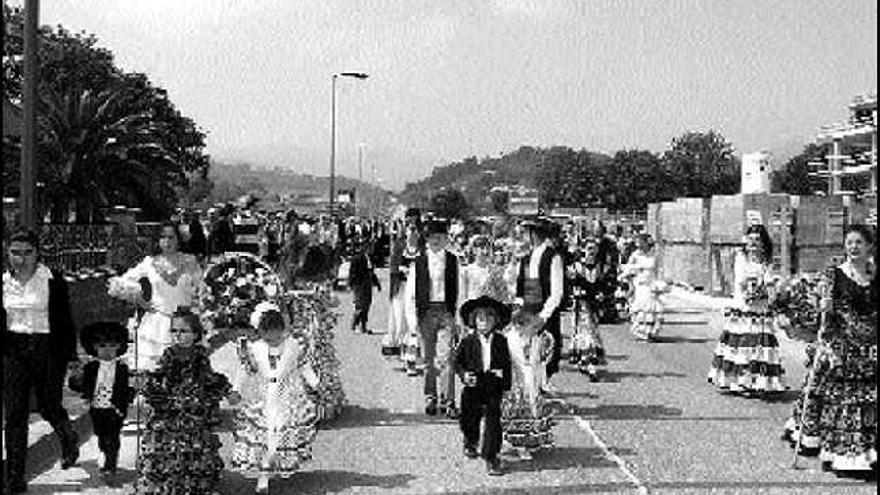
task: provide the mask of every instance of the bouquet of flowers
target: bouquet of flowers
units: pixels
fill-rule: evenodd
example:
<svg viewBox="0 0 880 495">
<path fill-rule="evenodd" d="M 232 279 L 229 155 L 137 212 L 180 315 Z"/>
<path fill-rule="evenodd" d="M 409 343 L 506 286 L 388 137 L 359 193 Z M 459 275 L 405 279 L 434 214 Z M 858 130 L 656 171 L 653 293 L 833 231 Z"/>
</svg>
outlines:
<svg viewBox="0 0 880 495">
<path fill-rule="evenodd" d="M 230 329 L 240 332 L 250 327 L 250 316 L 257 304 L 263 301 L 273 299 L 280 294 L 282 287 L 279 277 L 271 268 L 254 255 L 247 253 L 230 253 L 223 257 L 206 271 L 200 298 L 200 306 L 203 323 L 210 334 L 219 329 Z"/>
<path fill-rule="evenodd" d="M 791 339 L 814 342 L 818 333 L 820 321 L 819 305 L 827 283 L 823 274 L 804 274 L 793 278 L 786 283 L 782 285 L 770 307 L 779 314 L 780 325 Z"/>
</svg>

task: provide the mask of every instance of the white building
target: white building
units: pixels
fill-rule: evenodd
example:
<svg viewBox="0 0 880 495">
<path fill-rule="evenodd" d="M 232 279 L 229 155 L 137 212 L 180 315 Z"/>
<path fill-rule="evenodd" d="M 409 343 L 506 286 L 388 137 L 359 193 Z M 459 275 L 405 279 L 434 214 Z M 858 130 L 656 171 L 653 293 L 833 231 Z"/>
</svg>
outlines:
<svg viewBox="0 0 880 495">
<path fill-rule="evenodd" d="M 741 194 L 762 194 L 771 192 L 771 155 L 765 151 L 761 151 L 753 153 L 744 154 L 742 158 L 741 171 Z"/>
<path fill-rule="evenodd" d="M 828 146 L 828 153 L 823 161 L 815 163 L 817 167 L 816 175 L 829 179 L 828 194 L 851 194 L 858 193 L 876 196 L 877 186 L 876 172 L 877 168 L 876 136 L 877 118 L 877 105 L 876 94 L 857 95 L 849 105 L 850 117 L 847 122 L 822 127 L 816 141 Z"/>
</svg>

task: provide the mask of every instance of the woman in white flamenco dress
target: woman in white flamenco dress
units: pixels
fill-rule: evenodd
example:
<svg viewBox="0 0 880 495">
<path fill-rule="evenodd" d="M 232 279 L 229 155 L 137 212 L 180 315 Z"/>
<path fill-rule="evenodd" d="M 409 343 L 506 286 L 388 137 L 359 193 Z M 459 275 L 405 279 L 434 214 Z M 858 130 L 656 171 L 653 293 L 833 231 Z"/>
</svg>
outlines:
<svg viewBox="0 0 880 495">
<path fill-rule="evenodd" d="M 665 284 L 656 277 L 656 258 L 652 252 L 653 242 L 646 233 L 639 236 L 636 251 L 632 253 L 627 263 L 621 267 L 622 277 L 629 278 L 634 289 L 630 305 L 631 323 L 631 331 L 637 339 L 652 341 L 658 337 L 662 324 L 663 305 L 660 296 L 665 290 Z"/>
<path fill-rule="evenodd" d="M 147 256 L 143 260 L 120 276 L 111 278 L 108 283 L 108 292 L 111 296 L 132 302 L 145 309 L 140 318 L 131 321 L 131 328 L 137 335 L 136 345 L 130 348 L 127 358 L 132 369 L 139 372 L 155 370 L 159 359 L 163 353 L 173 342 L 171 332 L 171 315 L 181 306 L 192 307 L 196 305 L 198 288 L 202 277 L 202 270 L 195 256 L 178 251 L 180 240 L 177 228 L 173 223 L 163 225 L 159 241 L 160 254 Z"/>
</svg>

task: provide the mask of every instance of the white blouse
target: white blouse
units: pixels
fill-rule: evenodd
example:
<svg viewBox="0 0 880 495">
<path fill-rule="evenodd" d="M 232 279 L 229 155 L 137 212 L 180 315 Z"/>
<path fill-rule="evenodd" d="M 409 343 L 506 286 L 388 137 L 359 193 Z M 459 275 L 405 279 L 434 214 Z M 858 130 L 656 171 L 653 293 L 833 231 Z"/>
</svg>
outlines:
<svg viewBox="0 0 880 495">
<path fill-rule="evenodd" d="M 8 271 L 3 273 L 3 303 L 6 313 L 9 332 L 34 335 L 50 333 L 49 316 L 49 281 L 53 277 L 49 268 L 42 264 L 38 264 L 34 274 L 29 280 L 22 284 Z"/>
</svg>

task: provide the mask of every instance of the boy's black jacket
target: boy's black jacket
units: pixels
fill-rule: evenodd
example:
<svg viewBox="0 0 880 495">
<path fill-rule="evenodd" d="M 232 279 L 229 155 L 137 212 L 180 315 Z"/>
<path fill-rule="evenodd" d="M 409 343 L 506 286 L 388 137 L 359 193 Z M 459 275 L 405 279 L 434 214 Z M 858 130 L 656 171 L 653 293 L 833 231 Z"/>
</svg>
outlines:
<svg viewBox="0 0 880 495">
<path fill-rule="evenodd" d="M 129 370 L 127 365 L 123 362 L 117 361 L 115 379 L 111 398 L 111 402 L 120 412 L 125 413 L 128 405 L 133 401 L 135 395 L 135 391 L 129 384 Z M 76 380 L 72 375 L 69 381 L 69 387 L 73 390 L 82 394 L 83 398 L 89 401 L 93 398 L 96 386 L 97 375 L 100 361 L 94 360 L 87 363 L 83 368 L 81 380 Z"/>
<path fill-rule="evenodd" d="M 490 370 L 500 369 L 502 373 L 502 378 L 483 372 L 481 343 L 475 331 L 465 336 L 458 346 L 456 352 L 454 364 L 456 373 L 463 378 L 464 372 L 474 372 L 478 378 L 478 386 L 482 386 L 485 392 L 493 396 L 501 397 L 504 391 L 510 390 L 512 382 L 511 360 L 508 348 L 507 339 L 499 333 L 493 333 L 491 343 L 491 357 Z"/>
</svg>

